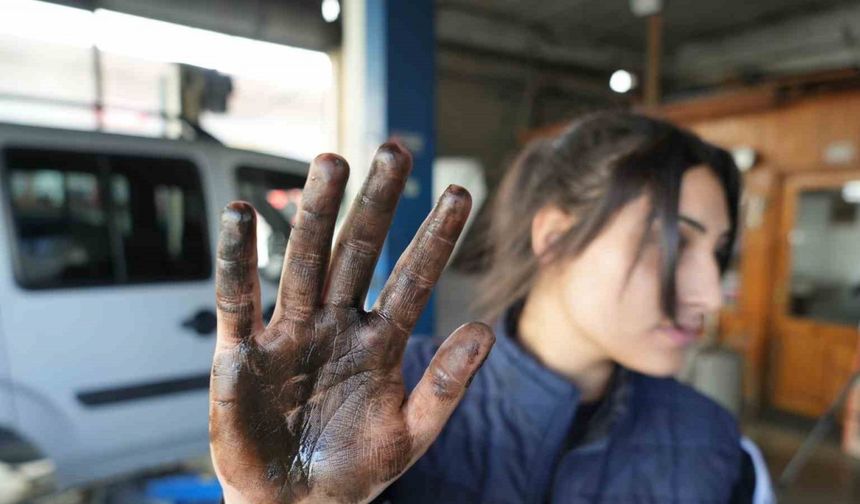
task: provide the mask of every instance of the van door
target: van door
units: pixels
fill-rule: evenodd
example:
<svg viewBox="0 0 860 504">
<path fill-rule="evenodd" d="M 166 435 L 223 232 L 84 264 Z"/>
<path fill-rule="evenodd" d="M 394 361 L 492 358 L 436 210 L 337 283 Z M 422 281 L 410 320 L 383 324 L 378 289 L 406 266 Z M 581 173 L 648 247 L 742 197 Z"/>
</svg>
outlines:
<svg viewBox="0 0 860 504">
<path fill-rule="evenodd" d="M 204 190 L 197 164 L 188 159 L 6 147 L 2 152 L 4 209 L 14 264 L 0 266 L 15 269 L 5 290 L 3 313 L 8 357 L 19 427 L 55 460 L 62 487 L 207 452 L 207 380 L 215 332 L 211 251 Z"/>
</svg>

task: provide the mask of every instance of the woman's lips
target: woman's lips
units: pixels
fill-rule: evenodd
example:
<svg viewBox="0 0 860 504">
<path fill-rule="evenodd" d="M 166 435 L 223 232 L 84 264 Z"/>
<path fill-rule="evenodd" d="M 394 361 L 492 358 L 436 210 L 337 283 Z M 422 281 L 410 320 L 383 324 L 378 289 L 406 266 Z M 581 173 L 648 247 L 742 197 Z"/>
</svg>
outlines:
<svg viewBox="0 0 860 504">
<path fill-rule="evenodd" d="M 672 326 L 661 329 L 674 343 L 681 345 L 688 345 L 696 341 L 699 337 L 701 333 L 701 329 L 697 330 L 693 329 L 682 328 L 677 326 Z"/>
</svg>

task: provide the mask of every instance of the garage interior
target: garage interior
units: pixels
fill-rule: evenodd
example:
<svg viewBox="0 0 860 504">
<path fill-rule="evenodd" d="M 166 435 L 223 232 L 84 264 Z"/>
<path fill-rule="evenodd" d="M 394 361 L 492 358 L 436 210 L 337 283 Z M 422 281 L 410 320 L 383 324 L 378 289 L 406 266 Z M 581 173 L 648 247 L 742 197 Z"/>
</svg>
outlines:
<svg viewBox="0 0 860 504">
<path fill-rule="evenodd" d="M 666 0 L 214 0 L 54 0 L 16 0 L 0 8 L 0 123 L 220 145 L 293 159 L 305 166 L 319 151 L 341 152 L 352 163 L 347 199 L 357 195 L 376 144 L 395 137 L 411 150 L 416 161 L 369 295 L 375 296 L 436 198 L 448 183 L 461 183 L 473 193 L 475 225 L 510 164 L 528 142 L 560 133 L 572 119 L 600 110 L 630 111 L 669 120 L 730 151 L 743 174 L 742 235 L 723 287 L 725 303 L 706 343 L 696 350 L 705 355 L 681 377 L 714 395 L 739 418 L 743 430 L 761 449 L 782 503 L 847 503 L 860 501 L 860 336 L 860 122 L 860 3 L 848 0 L 736 0 L 685 2 Z M 154 495 L 176 475 L 192 475 L 203 489 L 214 484 L 207 451 L 186 460 L 160 460 L 143 469 L 58 490 L 41 451 L 2 424 L 17 413 L 0 397 L 0 464 L 0 504 L 219 502 Z M 443 337 L 473 315 L 462 307 L 473 295 L 467 257 L 472 237 L 468 232 L 416 328 L 418 333 Z M 165 41 L 157 25 L 147 25 L 125 45 L 100 26 L 129 30 L 139 18 L 198 30 L 175 40 L 229 40 L 254 41 L 233 55 L 215 50 L 204 57 Z M 4 372 L 0 361 L 0 379 L 14 383 L 14 365 Z M 89 39 L 72 14 L 94 27 Z M 846 294 L 837 280 L 857 284 Z"/>
</svg>

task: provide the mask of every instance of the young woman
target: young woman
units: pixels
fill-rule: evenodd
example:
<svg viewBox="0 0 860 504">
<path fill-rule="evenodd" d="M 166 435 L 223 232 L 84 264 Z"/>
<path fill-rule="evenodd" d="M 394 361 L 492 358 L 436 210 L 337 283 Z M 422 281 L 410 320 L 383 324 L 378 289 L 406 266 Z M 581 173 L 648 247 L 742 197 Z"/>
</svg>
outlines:
<svg viewBox="0 0 860 504">
<path fill-rule="evenodd" d="M 371 311 L 362 310 L 372 272 L 412 162 L 407 152 L 393 143 L 381 147 L 330 255 L 333 228 L 348 173 L 346 162 L 335 155 L 320 155 L 311 167 L 298 220 L 290 238 L 276 313 L 267 328 L 261 323 L 253 208 L 235 201 L 224 212 L 218 256 L 218 340 L 212 372 L 210 427 L 213 460 L 228 504 L 248 503 L 389 501 L 396 503 L 730 502 L 744 494 L 744 457 L 735 420 L 721 407 L 671 378 L 682 364 L 684 349 L 702 333 L 705 318 L 721 307 L 720 277 L 727 264 L 736 234 L 740 175 L 727 153 L 669 124 L 631 114 L 603 113 L 577 120 L 560 136 L 530 145 L 507 174 L 493 201 L 478 306 L 493 328 L 477 322 L 461 326 L 441 344 L 408 336 L 451 252 L 471 207 L 464 189 L 449 186 L 401 258 Z"/>
</svg>

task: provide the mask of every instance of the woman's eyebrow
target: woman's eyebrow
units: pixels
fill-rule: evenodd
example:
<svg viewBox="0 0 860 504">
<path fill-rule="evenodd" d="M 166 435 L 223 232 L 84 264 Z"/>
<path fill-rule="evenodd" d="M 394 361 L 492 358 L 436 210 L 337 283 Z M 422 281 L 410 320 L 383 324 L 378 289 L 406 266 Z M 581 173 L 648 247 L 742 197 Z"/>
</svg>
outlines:
<svg viewBox="0 0 860 504">
<path fill-rule="evenodd" d="M 705 225 L 696 220 L 689 217 L 683 215 L 679 215 L 679 221 L 685 223 L 694 228 L 703 234 L 707 234 L 707 229 Z"/>
<path fill-rule="evenodd" d="M 679 221 L 685 223 L 698 231 L 703 234 L 707 234 L 707 227 L 700 222 L 694 219 L 684 215 L 679 215 Z M 727 230 L 720 234 L 722 238 L 722 236 L 728 236 L 731 231 Z"/>
</svg>

